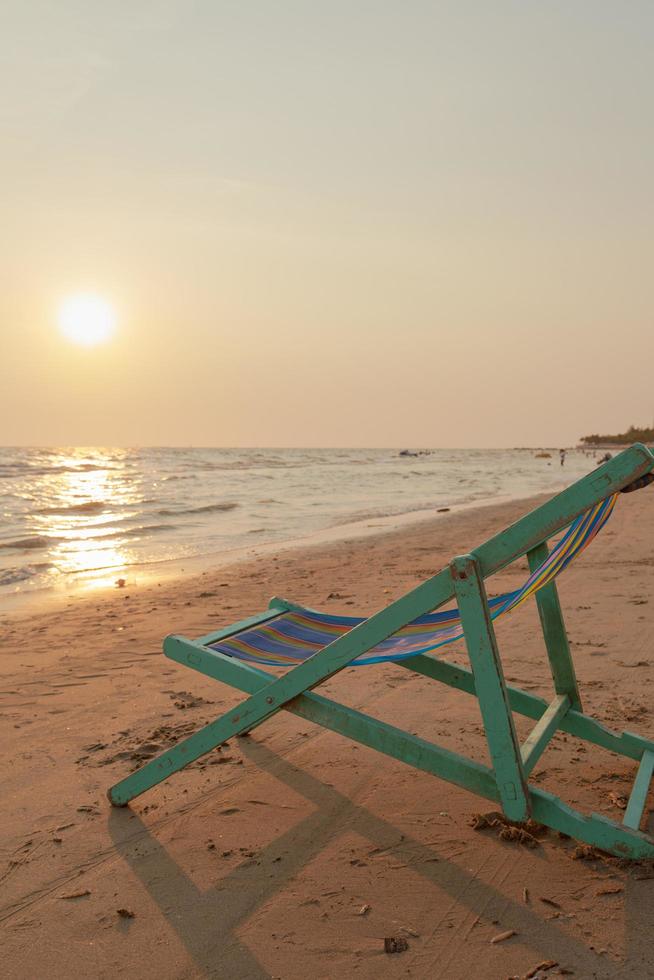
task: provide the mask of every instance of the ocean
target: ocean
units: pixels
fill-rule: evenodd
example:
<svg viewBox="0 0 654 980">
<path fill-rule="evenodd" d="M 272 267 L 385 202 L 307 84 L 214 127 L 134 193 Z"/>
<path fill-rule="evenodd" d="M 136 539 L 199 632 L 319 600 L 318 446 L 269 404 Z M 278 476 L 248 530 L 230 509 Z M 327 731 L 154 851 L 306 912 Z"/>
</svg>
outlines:
<svg viewBox="0 0 654 980">
<path fill-rule="evenodd" d="M 594 456 L 579 450 L 569 451 L 563 468 L 557 451 L 519 450 L 424 450 L 418 455 L 401 455 L 399 449 L 336 449 L 78 448 L 70 449 L 0 448 L 0 603 L 41 591 L 65 590 L 66 594 L 125 581 L 193 568 L 252 553 L 257 547 L 307 539 L 329 528 L 335 536 L 350 534 L 354 526 L 403 515 L 426 516 L 440 509 L 557 490 L 595 467 Z"/>
</svg>

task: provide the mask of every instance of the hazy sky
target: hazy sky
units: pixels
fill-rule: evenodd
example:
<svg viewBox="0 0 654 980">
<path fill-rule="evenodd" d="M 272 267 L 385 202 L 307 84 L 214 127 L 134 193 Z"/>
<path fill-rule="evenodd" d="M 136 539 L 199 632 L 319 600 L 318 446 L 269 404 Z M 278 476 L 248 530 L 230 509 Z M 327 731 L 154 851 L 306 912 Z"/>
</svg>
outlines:
<svg viewBox="0 0 654 980">
<path fill-rule="evenodd" d="M 446 2 L 335 0 L 50 0 L 1 0 L 0 16 L 0 444 L 378 445 L 493 446 L 569 443 L 587 431 L 613 431 L 654 418 L 653 353 L 654 4 L 649 0 L 453 0 Z M 73 346 L 56 328 L 60 300 L 80 291 L 98 292 L 116 307 L 119 325 L 111 342 L 89 349 Z"/>
</svg>

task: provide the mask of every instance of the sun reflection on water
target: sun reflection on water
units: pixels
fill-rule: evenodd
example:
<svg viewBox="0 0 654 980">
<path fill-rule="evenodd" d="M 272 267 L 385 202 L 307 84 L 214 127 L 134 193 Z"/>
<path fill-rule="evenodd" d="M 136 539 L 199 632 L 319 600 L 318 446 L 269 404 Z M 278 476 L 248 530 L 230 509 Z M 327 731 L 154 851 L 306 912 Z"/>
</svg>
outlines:
<svg viewBox="0 0 654 980">
<path fill-rule="evenodd" d="M 117 524 L 129 521 L 137 512 L 129 507 L 137 503 L 140 497 L 138 482 L 132 479 L 129 450 L 74 450 L 56 453 L 50 464 L 48 475 L 40 477 L 40 496 L 47 502 L 32 517 L 32 530 L 52 542 L 47 556 L 60 574 L 89 575 L 89 585 L 102 587 L 120 571 L 136 560 L 125 530 L 116 529 Z"/>
</svg>

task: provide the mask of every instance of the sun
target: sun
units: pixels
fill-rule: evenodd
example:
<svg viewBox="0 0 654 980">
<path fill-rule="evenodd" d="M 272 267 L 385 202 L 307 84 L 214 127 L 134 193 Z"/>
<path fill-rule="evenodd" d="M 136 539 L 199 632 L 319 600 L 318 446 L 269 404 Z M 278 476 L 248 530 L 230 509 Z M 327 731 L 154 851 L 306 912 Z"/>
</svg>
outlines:
<svg viewBox="0 0 654 980">
<path fill-rule="evenodd" d="M 107 300 L 99 295 L 88 293 L 79 293 L 66 298 L 60 305 L 57 318 L 59 327 L 64 336 L 71 341 L 79 345 L 91 347 L 107 341 L 114 332 L 116 324 L 116 316 L 113 308 Z"/>
</svg>

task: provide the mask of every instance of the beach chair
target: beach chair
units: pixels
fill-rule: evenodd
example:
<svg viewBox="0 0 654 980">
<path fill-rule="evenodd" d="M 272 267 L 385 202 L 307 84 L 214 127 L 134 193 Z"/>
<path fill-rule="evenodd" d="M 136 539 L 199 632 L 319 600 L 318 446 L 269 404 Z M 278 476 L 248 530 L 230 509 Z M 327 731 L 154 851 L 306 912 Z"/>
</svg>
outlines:
<svg viewBox="0 0 654 980">
<path fill-rule="evenodd" d="M 379 612 L 365 619 L 324 615 L 276 598 L 264 613 L 194 640 L 172 635 L 164 639 L 164 655 L 207 676 L 224 682 L 249 695 L 242 703 L 126 777 L 107 792 L 111 803 L 120 807 L 232 737 L 250 732 L 281 708 L 499 804 L 509 822 L 534 821 L 621 858 L 654 859 L 654 838 L 639 830 L 654 768 L 654 741 L 629 732 L 615 733 L 583 711 L 554 578 L 597 534 L 610 515 L 618 493 L 637 488 L 653 479 L 654 455 L 644 446 L 636 443 L 471 552 L 453 559 L 449 566 Z M 491 766 L 482 764 L 315 693 L 320 684 L 346 667 L 390 661 L 478 698 Z M 529 781 L 529 775 L 558 730 L 637 762 L 636 778 L 621 823 L 594 813 L 585 815 Z M 528 599 L 535 595 L 553 681 L 554 697 L 549 701 L 505 682 L 492 621 Z M 484 586 L 487 578 L 526 554 L 531 574 L 522 589 L 488 600 Z M 464 637 L 471 668 L 451 664 L 438 654 L 440 647 Z M 521 745 L 512 720 L 514 711 L 535 720 L 535 727 Z M 282 676 L 263 669 L 261 664 L 290 666 Z M 455 599 L 458 608 L 434 612 Z M 565 531 L 550 552 L 548 542 Z"/>
</svg>

